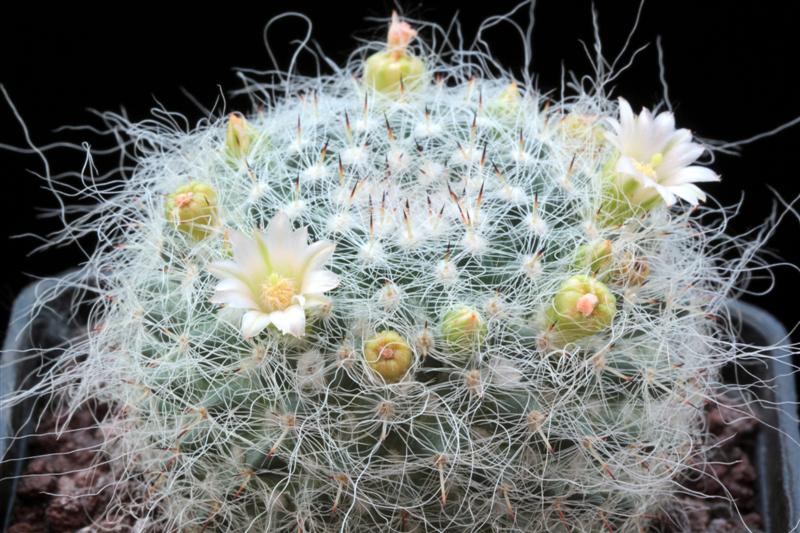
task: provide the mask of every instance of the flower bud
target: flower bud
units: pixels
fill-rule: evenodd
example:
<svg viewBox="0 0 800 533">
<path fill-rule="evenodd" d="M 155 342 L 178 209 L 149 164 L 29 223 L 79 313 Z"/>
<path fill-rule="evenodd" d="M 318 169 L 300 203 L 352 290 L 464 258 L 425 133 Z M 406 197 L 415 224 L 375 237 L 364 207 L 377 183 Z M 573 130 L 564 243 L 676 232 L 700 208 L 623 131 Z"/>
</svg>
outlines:
<svg viewBox="0 0 800 533">
<path fill-rule="evenodd" d="M 605 284 L 589 276 L 580 274 L 573 276 L 563 282 L 553 300 L 552 305 L 546 312 L 547 319 L 561 342 L 566 343 L 571 342 L 583 337 L 597 333 L 607 327 L 612 323 L 616 310 L 616 299 Z"/>
<path fill-rule="evenodd" d="M 612 242 L 606 239 L 584 244 L 580 246 L 576 255 L 575 263 L 575 267 L 582 270 L 587 269 L 593 274 L 604 273 L 609 269 L 612 261 Z"/>
<path fill-rule="evenodd" d="M 257 133 L 241 114 L 237 113 L 231 113 L 228 118 L 228 122 L 226 134 L 225 145 L 226 153 L 230 160 L 235 162 L 246 158 L 249 154 L 252 148 Z"/>
<path fill-rule="evenodd" d="M 378 92 L 385 93 L 399 92 L 401 88 L 401 81 L 404 90 L 413 88 L 419 84 L 425 72 L 425 63 L 419 58 L 408 54 L 406 49 L 411 40 L 416 36 L 416 32 L 408 23 L 400 21 L 397 13 L 393 13 L 387 40 L 387 49 L 373 54 L 367 58 L 364 68 L 364 79 L 367 86 Z"/>
<path fill-rule="evenodd" d="M 578 148 L 587 148 L 593 146 L 597 148 L 602 147 L 605 142 L 604 129 L 600 126 L 601 122 L 597 116 L 587 115 L 575 112 L 571 112 L 564 117 L 558 124 L 559 131 L 566 141 L 574 145 Z"/>
<path fill-rule="evenodd" d="M 197 241 L 202 240 L 210 234 L 217 222 L 217 195 L 213 188 L 206 184 L 198 182 L 191 182 L 180 187 L 167 197 L 165 208 L 165 215 L 168 221 L 174 225 L 178 230 L 189 235 Z"/>
<path fill-rule="evenodd" d="M 441 326 L 442 336 L 451 349 L 457 351 L 468 351 L 475 348 L 483 342 L 487 332 L 487 326 L 482 316 L 474 307 L 462 306 L 449 311 L 444 315 Z"/>
<path fill-rule="evenodd" d="M 490 102 L 487 108 L 488 114 L 504 119 L 514 118 L 519 108 L 520 98 L 519 89 L 517 83 L 513 81 L 501 91 L 497 98 Z"/>
<path fill-rule="evenodd" d="M 408 343 L 397 332 L 390 330 L 383 330 L 364 343 L 363 352 L 365 360 L 369 367 L 382 377 L 388 383 L 394 383 L 399 381 L 407 372 L 413 362 L 413 353 Z"/>
</svg>

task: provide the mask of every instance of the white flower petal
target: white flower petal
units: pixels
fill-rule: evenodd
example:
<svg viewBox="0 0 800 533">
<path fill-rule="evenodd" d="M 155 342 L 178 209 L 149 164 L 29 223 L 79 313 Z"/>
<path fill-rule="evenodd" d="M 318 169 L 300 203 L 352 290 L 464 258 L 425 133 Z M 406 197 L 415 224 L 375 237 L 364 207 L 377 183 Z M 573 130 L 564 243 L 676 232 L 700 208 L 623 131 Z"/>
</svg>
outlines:
<svg viewBox="0 0 800 533">
<path fill-rule="evenodd" d="M 240 271 L 250 278 L 262 275 L 266 272 L 266 266 L 262 256 L 255 242 L 242 233 L 237 231 L 230 231 L 229 238 L 233 252 L 234 260 Z"/>
<path fill-rule="evenodd" d="M 650 159 L 655 153 L 662 153 L 667 150 L 673 139 L 674 129 L 674 119 L 670 112 L 662 112 L 655 119 L 651 119 L 646 123 L 646 127 L 640 127 L 640 134 L 644 142 L 644 146 L 642 148 L 644 160 Z"/>
<path fill-rule="evenodd" d="M 679 185 L 687 183 L 708 182 L 715 182 L 720 180 L 720 176 L 707 167 L 695 166 L 691 166 L 680 169 L 669 178 L 669 185 Z"/>
<path fill-rule="evenodd" d="M 659 113 L 655 120 L 655 124 L 661 133 L 663 135 L 668 138 L 675 132 L 675 123 L 674 114 L 668 111 Z"/>
<path fill-rule="evenodd" d="M 293 305 L 282 311 L 273 311 L 269 316 L 272 323 L 283 333 L 292 335 L 296 337 L 301 337 L 305 335 L 305 311 L 298 305 Z"/>
<path fill-rule="evenodd" d="M 241 328 L 243 336 L 246 338 L 251 338 L 263 331 L 272 321 L 271 315 L 258 311 L 249 311 L 243 315 Z"/>
<path fill-rule="evenodd" d="M 676 196 L 669 187 L 665 187 L 658 184 L 655 184 L 654 186 L 659 194 L 663 199 L 667 206 L 671 206 L 675 204 L 677 200 Z"/>
<path fill-rule="evenodd" d="M 689 183 L 670 187 L 669 190 L 677 196 L 687 201 L 693 206 L 697 205 L 701 201 L 705 201 L 706 197 L 703 191 L 693 184 Z"/>
<path fill-rule="evenodd" d="M 304 258 L 303 273 L 311 272 L 320 268 L 326 263 L 333 253 L 335 248 L 335 244 L 325 241 L 318 241 L 309 246 L 308 247 Z"/>
<path fill-rule="evenodd" d="M 665 154 L 659 170 L 665 173 L 672 173 L 696 161 L 705 151 L 705 147 L 696 143 L 687 142 L 677 144 L 669 149 Z"/>
<path fill-rule="evenodd" d="M 239 279 L 233 278 L 225 278 L 215 287 L 215 294 L 211 297 L 211 302 L 217 304 L 225 304 L 235 308 L 250 309 L 255 308 L 258 306 L 249 287 L 244 282 Z"/>
<path fill-rule="evenodd" d="M 285 275 L 289 275 L 297 271 L 307 247 L 307 232 L 304 227 L 300 232 L 294 232 L 291 219 L 281 210 L 273 217 L 268 226 L 264 238 L 273 269 Z"/>
<path fill-rule="evenodd" d="M 252 309 L 258 307 L 258 306 L 254 299 L 245 292 L 231 291 L 223 291 L 217 290 L 210 300 L 212 303 L 228 305 L 229 307 L 241 309 Z"/>
<path fill-rule="evenodd" d="M 222 261 L 216 261 L 211 263 L 207 266 L 207 270 L 214 275 L 220 278 L 224 278 L 233 277 L 238 279 L 245 280 L 246 276 L 241 270 L 238 264 L 233 261 L 224 260 Z"/>
<path fill-rule="evenodd" d="M 239 279 L 233 278 L 225 278 L 218 283 L 216 287 L 216 291 L 236 291 L 245 292 L 250 290 L 246 283 Z"/>
<path fill-rule="evenodd" d="M 317 270 L 306 275 L 303 281 L 302 293 L 307 294 L 321 294 L 335 288 L 339 285 L 339 278 L 334 274 L 325 270 Z"/>
<path fill-rule="evenodd" d="M 632 109 L 630 105 L 625 98 L 619 97 L 618 101 L 619 105 L 620 122 L 623 128 L 628 128 L 634 124 L 635 120 Z"/>
</svg>

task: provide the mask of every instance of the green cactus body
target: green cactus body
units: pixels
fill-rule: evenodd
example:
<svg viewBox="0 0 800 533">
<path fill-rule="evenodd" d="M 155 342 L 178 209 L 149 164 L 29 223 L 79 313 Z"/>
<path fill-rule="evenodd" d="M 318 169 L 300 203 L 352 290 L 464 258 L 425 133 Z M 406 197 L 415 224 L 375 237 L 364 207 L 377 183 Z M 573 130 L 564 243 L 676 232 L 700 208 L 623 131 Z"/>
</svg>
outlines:
<svg viewBox="0 0 800 533">
<path fill-rule="evenodd" d="M 447 63 L 426 52 L 424 62 L 407 50 L 414 31 L 396 18 L 382 50 L 324 78 L 286 77 L 290 93 L 274 99 L 275 84 L 247 83 L 267 107 L 254 114 L 225 116 L 190 133 L 149 131 L 160 140 L 102 209 L 103 217 L 78 221 L 111 244 L 90 259 L 106 297 L 97 301 L 87 341 L 79 341 L 49 378 L 76 405 L 95 399 L 111 406 L 105 425 L 115 430 L 106 450 L 126 482 L 145 479 L 146 501 L 115 500 L 111 508 L 146 514 L 162 530 L 255 531 L 510 531 L 635 530 L 671 501 L 677 477 L 700 440 L 701 399 L 709 398 L 716 370 L 735 356 L 714 319 L 730 280 L 720 280 L 709 232 L 701 232 L 691 214 L 639 196 L 644 183 L 617 171 L 626 156 L 632 168 L 661 179 L 658 159 L 641 162 L 606 140 L 615 103 L 583 91 L 557 102 L 512 78 Z M 435 72 L 447 72 L 447 81 L 433 82 Z"/>
</svg>

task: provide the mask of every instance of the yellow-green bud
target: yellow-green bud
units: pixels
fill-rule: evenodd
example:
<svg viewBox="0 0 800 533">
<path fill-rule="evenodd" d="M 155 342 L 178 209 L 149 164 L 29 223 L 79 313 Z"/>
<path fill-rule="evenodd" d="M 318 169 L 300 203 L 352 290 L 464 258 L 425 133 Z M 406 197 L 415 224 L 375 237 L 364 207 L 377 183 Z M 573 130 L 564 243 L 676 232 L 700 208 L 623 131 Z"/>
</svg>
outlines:
<svg viewBox="0 0 800 533">
<path fill-rule="evenodd" d="M 612 241 L 607 240 L 600 240 L 580 246 L 576 254 L 575 265 L 578 269 L 587 269 L 593 274 L 606 274 L 612 262 Z"/>
<path fill-rule="evenodd" d="M 581 274 L 572 276 L 563 282 L 554 298 L 551 306 L 546 313 L 548 321 L 560 342 L 567 343 L 589 335 L 597 333 L 611 325 L 616 312 L 616 299 L 605 284 L 590 276 Z"/>
<path fill-rule="evenodd" d="M 165 215 L 168 221 L 180 231 L 189 235 L 196 240 L 202 240 L 210 234 L 217 222 L 217 195 L 213 188 L 206 184 L 198 182 L 191 182 L 180 187 L 167 196 L 165 207 Z"/>
<path fill-rule="evenodd" d="M 394 93 L 404 90 L 412 89 L 418 85 L 423 77 L 425 70 L 425 63 L 419 58 L 408 54 L 406 48 L 416 35 L 416 31 L 407 23 L 400 21 L 398 14 L 393 12 L 387 38 L 387 50 L 376 53 L 367 58 L 364 68 L 364 81 L 368 87 L 382 93 Z"/>
<path fill-rule="evenodd" d="M 402 79 L 403 90 L 411 90 L 418 86 L 424 75 L 425 65 L 421 59 L 403 52 L 399 57 L 395 57 L 395 52 L 389 51 L 383 51 L 371 55 L 365 62 L 364 80 L 368 87 L 382 93 L 396 93 L 400 91 Z"/>
<path fill-rule="evenodd" d="M 249 124 L 241 114 L 237 113 L 231 113 L 228 118 L 228 122 L 226 134 L 225 145 L 226 155 L 233 161 L 237 161 L 245 158 L 249 155 L 255 140 L 257 133 L 255 129 Z"/>
<path fill-rule="evenodd" d="M 441 325 L 441 330 L 443 338 L 452 350 L 461 351 L 466 351 L 477 348 L 483 341 L 487 332 L 487 326 L 485 320 L 475 308 L 466 306 L 462 306 L 449 311 L 444 315 Z"/>
<path fill-rule="evenodd" d="M 518 86 L 515 81 L 506 86 L 496 99 L 491 102 L 487 107 L 488 114 L 502 118 L 509 118 L 515 116 L 519 107 L 520 95 Z"/>
<path fill-rule="evenodd" d="M 593 145 L 597 147 L 602 147 L 605 142 L 605 135 L 604 130 L 600 125 L 599 117 L 572 112 L 564 117 L 558 124 L 559 132 L 568 140 L 586 147 Z"/>
<path fill-rule="evenodd" d="M 413 362 L 413 353 L 408 343 L 397 332 L 390 330 L 383 330 L 364 343 L 363 354 L 367 365 L 388 383 L 398 382 L 407 372 Z"/>
</svg>

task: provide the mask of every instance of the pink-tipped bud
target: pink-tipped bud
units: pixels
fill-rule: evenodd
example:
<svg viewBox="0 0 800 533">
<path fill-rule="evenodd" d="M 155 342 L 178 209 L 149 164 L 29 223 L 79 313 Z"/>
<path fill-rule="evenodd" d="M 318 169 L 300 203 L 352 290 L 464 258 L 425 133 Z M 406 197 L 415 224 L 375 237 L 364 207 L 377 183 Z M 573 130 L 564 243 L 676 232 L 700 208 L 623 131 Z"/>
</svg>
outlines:
<svg viewBox="0 0 800 533">
<path fill-rule="evenodd" d="M 393 11 L 391 23 L 388 32 L 387 41 L 387 45 L 389 49 L 397 54 L 395 58 L 400 56 L 411 41 L 416 37 L 417 33 L 407 22 L 401 21 L 396 11 Z"/>
<path fill-rule="evenodd" d="M 393 12 L 387 38 L 387 50 L 376 52 L 367 58 L 364 65 L 364 81 L 368 87 L 380 93 L 390 94 L 401 93 L 415 89 L 420 83 L 425 73 L 425 63 L 419 58 L 407 53 L 407 47 L 415 37 L 417 33 L 408 23 L 401 21 L 397 13 Z"/>
<path fill-rule="evenodd" d="M 585 294 L 579 298 L 576 304 L 576 310 L 580 313 L 585 317 L 589 317 L 594 311 L 599 301 L 598 297 L 595 294 L 589 293 Z"/>
</svg>

